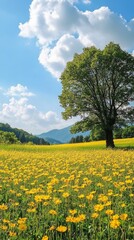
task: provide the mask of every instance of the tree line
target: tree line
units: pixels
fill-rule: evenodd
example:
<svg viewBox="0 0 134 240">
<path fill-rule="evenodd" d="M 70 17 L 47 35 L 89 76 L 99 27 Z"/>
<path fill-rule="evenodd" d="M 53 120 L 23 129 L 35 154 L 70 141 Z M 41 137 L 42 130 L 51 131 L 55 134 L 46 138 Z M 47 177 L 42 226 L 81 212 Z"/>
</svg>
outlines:
<svg viewBox="0 0 134 240">
<path fill-rule="evenodd" d="M 70 139 L 70 143 L 74 143 L 87 142 L 101 140 L 105 140 L 105 134 L 104 130 L 99 127 L 95 127 L 90 131 L 90 135 L 88 135 L 84 137 L 81 135 L 75 136 L 77 137 L 73 137 Z M 114 139 L 129 138 L 134 138 L 134 126 L 128 126 L 121 128 L 117 128 L 117 127 L 114 129 L 113 134 Z"/>
<path fill-rule="evenodd" d="M 0 123 L 0 143 L 28 143 L 40 145 L 49 145 L 49 143 L 42 138 L 40 138 L 31 134 L 30 134 L 27 132 L 21 129 L 16 128 L 12 128 L 9 124 Z"/>
</svg>

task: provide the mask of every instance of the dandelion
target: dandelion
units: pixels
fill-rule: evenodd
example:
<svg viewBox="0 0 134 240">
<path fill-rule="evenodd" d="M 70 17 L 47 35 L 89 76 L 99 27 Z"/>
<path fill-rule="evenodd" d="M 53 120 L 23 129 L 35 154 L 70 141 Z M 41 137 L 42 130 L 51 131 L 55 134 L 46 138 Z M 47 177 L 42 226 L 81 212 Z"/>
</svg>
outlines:
<svg viewBox="0 0 134 240">
<path fill-rule="evenodd" d="M 110 227 L 114 229 L 117 229 L 120 225 L 120 224 L 119 220 L 115 219 L 111 221 L 110 222 Z"/>
<path fill-rule="evenodd" d="M 65 198 L 68 198 L 70 194 L 67 192 L 65 192 L 61 195 Z"/>
<path fill-rule="evenodd" d="M 18 224 L 24 224 L 26 222 L 27 218 L 19 218 L 18 220 Z"/>
<path fill-rule="evenodd" d="M 77 212 L 77 210 L 75 209 L 73 210 L 69 210 L 69 212 L 71 215 L 75 215 Z"/>
<path fill-rule="evenodd" d="M 53 225 L 48 229 L 51 231 L 53 231 L 55 228 L 55 226 Z"/>
<path fill-rule="evenodd" d="M 31 208 L 27 209 L 27 212 L 32 213 L 36 212 L 36 208 Z"/>
<path fill-rule="evenodd" d="M 42 238 L 42 240 L 48 240 L 49 239 L 47 235 L 44 235 Z"/>
<path fill-rule="evenodd" d="M 94 195 L 92 194 L 90 194 L 86 196 L 87 200 L 91 201 L 93 199 Z"/>
<path fill-rule="evenodd" d="M 99 196 L 98 200 L 104 203 L 106 203 L 108 201 L 108 197 L 102 194 L 100 195 Z"/>
<path fill-rule="evenodd" d="M 53 200 L 53 202 L 57 205 L 61 204 L 62 201 L 58 198 L 55 197 Z"/>
<path fill-rule="evenodd" d="M 49 214 L 53 215 L 57 215 L 57 212 L 55 210 L 51 210 L 50 209 Z"/>
<path fill-rule="evenodd" d="M 85 197 L 85 195 L 83 194 L 81 194 L 77 197 L 81 199 Z"/>
<path fill-rule="evenodd" d="M 119 219 L 119 215 L 117 214 L 116 214 L 112 216 L 113 221 L 114 220 L 118 220 Z"/>
<path fill-rule="evenodd" d="M 131 181 L 133 180 L 129 179 L 125 181 L 127 185 L 128 184 L 131 184 L 133 182 Z"/>
<path fill-rule="evenodd" d="M 86 215 L 84 214 L 79 214 L 81 215 L 77 215 L 79 216 L 77 217 L 79 221 L 80 222 L 85 220 L 86 219 Z"/>
<path fill-rule="evenodd" d="M 123 208 L 127 205 L 124 203 L 122 203 L 121 206 Z"/>
<path fill-rule="evenodd" d="M 2 230 L 6 231 L 8 228 L 6 225 L 1 225 L 3 226 L 0 226 Z"/>
<path fill-rule="evenodd" d="M 104 204 L 105 206 L 109 206 L 113 204 L 111 203 L 113 202 L 109 201 Z"/>
<path fill-rule="evenodd" d="M 4 211 L 8 209 L 8 206 L 4 204 L 3 204 L 1 205 L 0 206 L 0 210 Z"/>
<path fill-rule="evenodd" d="M 128 217 L 128 214 L 125 213 L 120 215 L 120 219 L 125 221 Z"/>
<path fill-rule="evenodd" d="M 11 222 L 7 219 L 3 219 L 3 223 L 9 223 Z"/>
<path fill-rule="evenodd" d="M 96 204 L 94 207 L 94 210 L 97 211 L 102 211 L 104 209 L 104 205 L 100 204 Z"/>
<path fill-rule="evenodd" d="M 10 231 L 9 234 L 10 237 L 13 237 L 17 235 L 16 232 Z"/>
<path fill-rule="evenodd" d="M 27 228 L 26 224 L 22 223 L 20 225 L 19 223 L 18 229 L 22 231 L 26 231 L 27 229 Z"/>
<path fill-rule="evenodd" d="M 57 231 L 63 233 L 67 231 L 67 227 L 65 226 L 60 225 L 60 226 L 56 228 Z"/>
<path fill-rule="evenodd" d="M 92 213 L 91 217 L 95 219 L 98 218 L 99 214 L 95 212 L 96 213 Z"/>
<path fill-rule="evenodd" d="M 9 227 L 12 228 L 13 228 L 17 225 L 14 223 L 9 223 Z"/>
<path fill-rule="evenodd" d="M 108 209 L 104 212 L 108 215 L 110 216 L 115 212 L 113 210 L 109 209 Z"/>
</svg>

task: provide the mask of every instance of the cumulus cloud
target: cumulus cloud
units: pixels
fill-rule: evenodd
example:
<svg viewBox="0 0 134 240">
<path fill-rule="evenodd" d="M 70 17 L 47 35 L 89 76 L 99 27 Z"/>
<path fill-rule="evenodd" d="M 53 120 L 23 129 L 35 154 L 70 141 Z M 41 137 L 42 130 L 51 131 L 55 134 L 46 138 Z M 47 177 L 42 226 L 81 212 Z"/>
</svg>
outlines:
<svg viewBox="0 0 134 240">
<path fill-rule="evenodd" d="M 31 92 L 29 92 L 27 87 L 19 84 L 15 85 L 17 86 L 11 86 L 7 92 L 8 92 L 8 96 L 9 98 L 7 102 L 2 104 L 0 111 L 0 122 L 7 123 L 8 123 L 13 127 L 15 127 L 23 129 L 34 134 L 38 134 L 56 128 L 61 128 L 66 126 L 67 125 L 66 121 L 62 120 L 61 116 L 58 116 L 56 112 L 51 111 L 45 112 L 38 110 L 37 107 L 30 103 L 30 100 Z M 72 121 L 68 121 L 68 125 L 74 124 L 74 120 L 70 120 Z M 33 92 L 32 95 L 33 97 Z"/>
<path fill-rule="evenodd" d="M 78 53 L 80 53 L 83 46 L 80 41 L 80 40 L 75 38 L 75 37 L 68 34 L 64 35 L 63 35 L 53 48 L 47 47 L 42 48 L 41 53 L 39 57 L 39 62 L 49 71 L 55 76 L 58 78 L 63 70 L 66 64 L 70 59 L 70 56 L 77 52 Z"/>
<path fill-rule="evenodd" d="M 80 10 L 76 7 L 75 3 L 80 1 L 66 0 L 33 0 L 30 6 L 29 12 L 30 14 L 29 19 L 30 20 L 24 23 L 20 23 L 19 27 L 20 31 L 19 35 L 22 37 L 31 38 L 36 38 L 39 46 L 41 50 L 39 58 L 39 62 L 50 72 L 57 78 L 58 78 L 66 66 L 66 62 L 72 60 L 73 56 L 75 52 L 80 53 L 82 52 L 83 47 L 94 45 L 102 49 L 105 45 L 111 41 L 113 41 L 120 44 L 122 48 L 126 50 L 133 51 L 134 49 L 134 18 L 128 23 L 123 17 L 118 15 L 113 12 L 107 7 L 102 7 L 99 9 L 92 11 L 85 11 Z M 86 4 L 91 1 L 86 0 L 82 2 Z"/>
<path fill-rule="evenodd" d="M 24 86 L 20 84 L 15 85 L 17 86 L 11 86 L 8 90 L 6 94 L 10 96 L 15 96 L 28 97 L 33 96 L 35 95 L 31 92 L 29 92 L 27 86 Z"/>
</svg>

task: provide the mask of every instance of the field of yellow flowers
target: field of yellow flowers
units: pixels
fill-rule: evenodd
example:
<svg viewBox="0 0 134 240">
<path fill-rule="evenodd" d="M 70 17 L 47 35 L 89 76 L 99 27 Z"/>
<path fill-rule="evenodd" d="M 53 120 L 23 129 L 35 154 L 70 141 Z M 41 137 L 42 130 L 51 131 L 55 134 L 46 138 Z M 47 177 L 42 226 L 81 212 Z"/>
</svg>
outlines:
<svg viewBox="0 0 134 240">
<path fill-rule="evenodd" d="M 20 146 L 0 147 L 0 240 L 76 240 L 130 240 L 134 239 L 134 196 L 133 187 L 134 177 L 133 172 L 134 151 L 130 150 L 126 151 L 122 150 L 88 149 L 88 142 L 85 149 L 82 144 L 36 147 L 38 146 Z M 101 145 L 99 142 L 96 143 Z"/>
</svg>

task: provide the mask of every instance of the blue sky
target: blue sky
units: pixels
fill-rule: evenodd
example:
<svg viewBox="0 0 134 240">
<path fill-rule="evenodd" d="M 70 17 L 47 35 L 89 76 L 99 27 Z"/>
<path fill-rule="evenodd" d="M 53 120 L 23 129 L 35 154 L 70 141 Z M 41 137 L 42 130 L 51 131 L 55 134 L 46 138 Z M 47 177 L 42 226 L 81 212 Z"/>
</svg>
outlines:
<svg viewBox="0 0 134 240">
<path fill-rule="evenodd" d="M 23 1 L 13 0 L 1 0 L 0 9 L 0 100 L 0 122 L 8 123 L 13 127 L 21 128 L 34 134 L 38 134 L 52 129 L 65 127 L 72 124 L 77 120 L 73 119 L 68 121 L 64 121 L 61 116 L 62 109 L 59 104 L 58 97 L 61 92 L 61 84 L 59 78 L 67 62 L 72 59 L 75 52 L 82 52 L 83 47 L 94 45 L 99 48 L 103 48 L 110 40 L 120 44 L 123 49 L 134 54 L 134 0 L 82 0 L 75 1 L 71 0 L 30 0 Z"/>
</svg>

